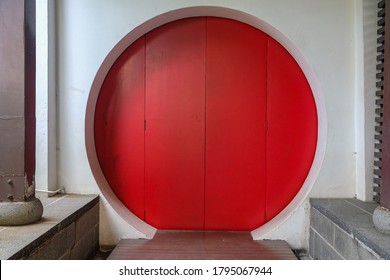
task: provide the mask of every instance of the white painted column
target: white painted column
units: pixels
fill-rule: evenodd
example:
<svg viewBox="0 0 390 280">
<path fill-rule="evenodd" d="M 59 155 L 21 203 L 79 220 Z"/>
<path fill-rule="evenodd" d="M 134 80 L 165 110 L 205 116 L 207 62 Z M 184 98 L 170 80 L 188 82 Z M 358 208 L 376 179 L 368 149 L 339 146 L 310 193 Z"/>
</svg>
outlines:
<svg viewBox="0 0 390 280">
<path fill-rule="evenodd" d="M 37 30 L 36 37 L 36 123 L 36 186 L 37 192 L 44 191 L 50 195 L 55 194 L 57 189 L 56 152 L 57 141 L 56 140 L 56 75 L 55 52 L 55 0 L 36 0 L 36 26 Z"/>
<path fill-rule="evenodd" d="M 355 98 L 355 114 L 356 176 L 356 197 L 361 200 L 366 201 L 372 201 L 373 197 L 373 184 L 374 152 L 375 106 L 376 76 L 376 68 L 377 42 L 376 44 L 377 37 L 376 33 L 377 27 L 377 2 L 370 0 L 356 0 L 356 6 L 355 29 L 355 63 L 355 89 L 356 93 Z"/>
</svg>

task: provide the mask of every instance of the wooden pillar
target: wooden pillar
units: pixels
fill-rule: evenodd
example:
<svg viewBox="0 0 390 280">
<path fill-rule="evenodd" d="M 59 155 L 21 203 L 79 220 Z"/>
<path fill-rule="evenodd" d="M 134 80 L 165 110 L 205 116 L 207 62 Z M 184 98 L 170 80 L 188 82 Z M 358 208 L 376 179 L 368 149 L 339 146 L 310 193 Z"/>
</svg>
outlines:
<svg viewBox="0 0 390 280">
<path fill-rule="evenodd" d="M 35 185 L 34 181 L 35 167 L 35 47 L 35 0 L 0 0 L 0 135 L 0 225 L 14 225 L 30 223 L 40 219 L 42 212 L 42 205 L 39 200 L 35 198 Z"/>
</svg>

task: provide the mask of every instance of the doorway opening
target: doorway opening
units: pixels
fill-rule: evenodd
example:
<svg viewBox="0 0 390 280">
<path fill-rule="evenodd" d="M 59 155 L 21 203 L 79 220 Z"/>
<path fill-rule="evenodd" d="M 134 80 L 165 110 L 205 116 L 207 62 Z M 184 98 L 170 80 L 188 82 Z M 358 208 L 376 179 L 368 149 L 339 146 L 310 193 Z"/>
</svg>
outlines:
<svg viewBox="0 0 390 280">
<path fill-rule="evenodd" d="M 307 79 L 296 61 L 283 46 L 267 34 L 252 26 L 232 19 L 217 17 L 192 17 L 167 23 L 146 33 L 128 46 L 112 65 L 101 85 L 97 99 L 94 114 L 94 141 L 97 158 L 106 181 L 121 203 L 142 221 L 159 229 L 202 230 L 255 230 L 270 221 L 287 207 L 299 192 L 309 173 L 316 154 L 318 138 L 318 116 L 316 102 Z"/>
</svg>

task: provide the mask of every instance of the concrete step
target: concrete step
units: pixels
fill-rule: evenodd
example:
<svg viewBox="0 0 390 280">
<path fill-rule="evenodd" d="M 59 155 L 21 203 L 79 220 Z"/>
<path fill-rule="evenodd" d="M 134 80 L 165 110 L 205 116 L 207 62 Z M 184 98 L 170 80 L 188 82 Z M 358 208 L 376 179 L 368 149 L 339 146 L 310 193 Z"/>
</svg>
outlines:
<svg viewBox="0 0 390 280">
<path fill-rule="evenodd" d="M 0 227 L 0 259 L 37 259 L 41 260 L 64 259 L 86 259 L 90 258 L 97 252 L 99 245 L 99 197 L 96 195 L 71 195 L 63 194 L 52 197 L 40 197 L 44 208 L 42 219 L 38 222 L 29 225 L 8 227 Z"/>
<path fill-rule="evenodd" d="M 365 202 L 352 198 L 344 199 L 311 199 L 310 236 L 309 252 L 312 259 L 344 259 L 355 260 L 362 259 L 366 260 L 373 259 L 390 259 L 390 235 L 383 234 L 377 231 L 373 224 L 372 215 L 378 204 L 373 202 Z"/>
</svg>

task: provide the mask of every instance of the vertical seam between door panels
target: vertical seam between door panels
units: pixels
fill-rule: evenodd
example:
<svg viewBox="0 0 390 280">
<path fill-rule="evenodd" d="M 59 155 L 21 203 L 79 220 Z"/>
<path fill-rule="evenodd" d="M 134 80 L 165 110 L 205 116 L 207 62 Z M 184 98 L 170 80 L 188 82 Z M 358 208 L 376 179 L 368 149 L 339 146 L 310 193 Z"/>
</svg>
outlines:
<svg viewBox="0 0 390 280">
<path fill-rule="evenodd" d="M 143 94 L 144 100 L 144 147 L 144 191 L 143 189 L 144 199 L 143 201 L 144 205 L 144 215 L 143 219 L 146 223 L 146 125 L 145 127 L 146 121 L 146 86 L 147 88 L 146 79 L 146 62 L 147 64 L 146 54 L 147 50 L 146 49 L 146 35 L 143 36 L 144 40 L 144 96 Z"/>
<path fill-rule="evenodd" d="M 207 133 L 206 128 L 207 122 L 206 118 L 207 110 L 206 111 L 207 101 L 207 62 L 208 32 L 208 17 L 205 17 L 205 60 L 204 70 L 205 68 L 204 77 L 204 187 L 203 185 L 204 191 L 204 201 L 203 226 L 203 230 L 205 230 L 206 226 L 206 131 Z"/>
<path fill-rule="evenodd" d="M 268 101 L 269 85 L 268 80 L 269 76 L 269 48 L 270 38 L 267 34 L 266 58 L 266 96 L 265 100 L 266 104 L 265 113 L 265 122 L 264 126 L 265 134 L 265 173 L 264 172 L 265 177 L 264 198 L 264 223 L 268 222 L 267 221 L 267 195 L 268 179 L 267 181 L 268 173 L 267 171 L 268 167 L 268 132 L 269 128 L 268 117 Z"/>
</svg>

